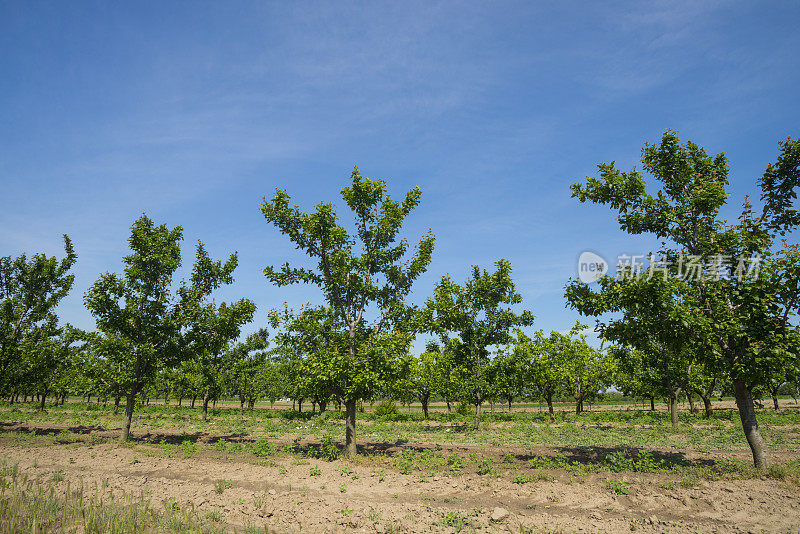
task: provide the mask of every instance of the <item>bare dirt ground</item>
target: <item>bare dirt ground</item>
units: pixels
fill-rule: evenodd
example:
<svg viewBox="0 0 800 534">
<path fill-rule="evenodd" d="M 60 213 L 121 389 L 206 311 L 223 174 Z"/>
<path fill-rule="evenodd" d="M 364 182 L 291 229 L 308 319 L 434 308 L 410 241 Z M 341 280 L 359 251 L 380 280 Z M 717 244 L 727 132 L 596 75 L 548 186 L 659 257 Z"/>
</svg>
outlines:
<svg viewBox="0 0 800 534">
<path fill-rule="evenodd" d="M 252 527 L 280 532 L 454 532 L 458 531 L 515 532 L 800 532 L 800 492 L 796 483 L 770 479 L 700 481 L 692 487 L 682 485 L 678 476 L 662 473 L 604 472 L 575 477 L 563 470 L 551 470 L 554 479 L 514 484 L 515 469 L 504 470 L 498 475 L 436 473 L 403 475 L 382 455 L 360 457 L 354 461 L 338 460 L 332 462 L 278 454 L 256 465 L 247 459 L 203 448 L 191 458 L 165 457 L 156 445 L 140 443 L 130 445 L 52 442 L 52 446 L 22 446 L 5 434 L 0 441 L 0 456 L 18 462 L 20 470 L 30 477 L 49 478 L 59 470 L 65 477 L 57 486 L 61 489 L 80 485 L 118 499 L 145 492 L 155 507 L 170 505 L 195 510 L 202 516 L 213 517 L 217 525 L 230 530 Z M 522 457 L 556 451 L 455 445 L 452 450 L 462 455 L 474 451 L 500 458 L 508 452 Z M 627 494 L 614 493 L 605 482 L 627 484 Z M 61 427 L 52 426 L 38 431 L 57 431 Z M 726 456 L 743 456 L 738 451 Z"/>
</svg>

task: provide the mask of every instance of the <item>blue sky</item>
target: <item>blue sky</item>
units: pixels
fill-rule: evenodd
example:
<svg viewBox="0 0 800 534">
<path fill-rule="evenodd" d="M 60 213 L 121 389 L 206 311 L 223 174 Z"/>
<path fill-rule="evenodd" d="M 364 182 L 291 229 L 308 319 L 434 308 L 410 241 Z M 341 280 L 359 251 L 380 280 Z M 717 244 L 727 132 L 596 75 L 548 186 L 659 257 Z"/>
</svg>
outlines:
<svg viewBox="0 0 800 534">
<path fill-rule="evenodd" d="M 625 170 L 635 165 L 644 141 L 657 141 L 666 128 L 730 158 L 732 203 L 736 207 L 777 152 L 777 140 L 799 136 L 800 4 L 792 2 L 474 2 L 317 3 L 159 2 L 120 3 L 0 1 L 0 179 L 2 183 L 0 255 L 41 252 L 61 255 L 60 234 L 70 234 L 79 254 L 74 292 L 61 304 L 61 318 L 88 329 L 95 323 L 82 304 L 82 294 L 102 271 L 120 271 L 130 225 L 143 211 L 157 222 L 185 227 L 184 264 L 189 268 L 199 238 L 216 258 L 239 251 L 238 283 L 219 293 L 217 299 L 252 298 L 260 308 L 255 326 L 262 326 L 271 306 L 320 300 L 318 292 L 302 287 L 275 289 L 262 277 L 263 266 L 301 259 L 285 239 L 263 219 L 258 204 L 277 187 L 286 188 L 308 210 L 321 200 L 337 200 L 354 164 L 368 177 L 386 179 L 395 197 L 416 185 L 423 190 L 422 204 L 408 221 L 406 235 L 413 239 L 431 228 L 438 237 L 431 269 L 417 284 L 413 299 L 420 304 L 445 272 L 463 281 L 473 263 L 485 267 L 500 258 L 510 259 L 525 306 L 536 314 L 535 328 L 566 330 L 579 316 L 564 306 L 563 289 L 581 251 L 591 248 L 607 257 L 650 250 L 648 241 L 622 235 L 607 208 L 583 205 L 570 198 L 569 184 L 594 174 L 598 163 L 612 160 Z"/>
</svg>

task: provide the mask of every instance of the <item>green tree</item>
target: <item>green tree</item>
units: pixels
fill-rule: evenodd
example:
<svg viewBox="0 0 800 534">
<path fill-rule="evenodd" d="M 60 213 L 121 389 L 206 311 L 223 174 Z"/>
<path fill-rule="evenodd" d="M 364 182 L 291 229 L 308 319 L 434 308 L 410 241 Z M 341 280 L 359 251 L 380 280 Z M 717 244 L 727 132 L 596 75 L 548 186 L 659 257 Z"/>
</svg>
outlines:
<svg viewBox="0 0 800 534">
<path fill-rule="evenodd" d="M 125 353 L 121 365 L 120 374 L 127 397 L 127 401 L 120 441 L 128 440 L 137 395 L 149 384 L 160 368 L 180 359 L 182 355 L 178 341 L 181 323 L 180 310 L 171 295 L 173 276 L 181 263 L 180 242 L 182 238 L 182 228 L 167 229 L 166 225 L 156 226 L 147 216 L 143 215 L 132 224 L 129 244 L 133 253 L 123 258 L 124 275 L 105 273 L 91 286 L 85 297 L 85 304 L 95 318 L 99 330 L 113 337 L 119 337 L 130 352 Z"/>
<path fill-rule="evenodd" d="M 563 343 L 563 335 L 557 332 L 551 332 L 550 336 L 545 336 L 543 330 L 536 331 L 532 338 L 521 331 L 517 331 L 517 336 L 513 343 L 513 350 L 517 359 L 521 364 L 524 380 L 533 391 L 547 403 L 551 423 L 555 421 L 553 398 L 564 390 L 565 361 L 561 357 L 559 348 Z"/>
<path fill-rule="evenodd" d="M 367 367 L 380 362 L 365 362 L 361 369 L 353 370 L 346 359 L 348 352 L 345 329 L 339 322 L 336 314 L 328 306 L 305 307 L 296 312 L 284 306 L 283 310 L 274 309 L 270 314 L 271 325 L 278 329 L 282 324 L 285 329 L 277 331 L 276 338 L 278 343 L 275 348 L 276 366 L 286 383 L 284 395 L 296 403 L 300 412 L 304 400 L 309 398 L 320 406 L 323 413 L 331 396 L 342 398 L 339 384 L 346 383 L 354 377 L 361 381 L 364 395 L 370 394 L 378 384 L 369 384 L 378 370 L 373 368 L 373 373 L 367 372 Z M 386 354 L 388 358 L 384 363 L 396 363 L 393 355 Z M 387 374 L 382 380 L 389 379 Z"/>
<path fill-rule="evenodd" d="M 54 312 L 57 305 L 69 293 L 74 281 L 74 275 L 68 273 L 77 260 L 71 240 L 64 234 L 65 257 L 61 260 L 41 254 L 36 254 L 29 259 L 25 254 L 15 257 L 8 256 L 0 257 L 0 393 L 12 393 L 20 385 L 21 373 L 26 363 L 26 354 L 20 349 L 25 345 L 32 347 L 40 340 L 58 335 L 57 318 Z"/>
<path fill-rule="evenodd" d="M 251 334 L 244 340 L 231 347 L 226 357 L 229 362 L 226 367 L 226 384 L 228 388 L 240 401 L 240 406 L 243 411 L 246 403 L 251 410 L 259 398 L 265 396 L 272 401 L 282 397 L 285 386 L 281 380 L 276 381 L 270 368 L 276 365 L 269 357 L 268 352 L 269 343 L 267 330 L 262 328 Z"/>
<path fill-rule="evenodd" d="M 568 335 L 558 334 L 557 341 L 552 345 L 557 352 L 557 358 L 563 362 L 563 377 L 565 389 L 574 397 L 576 405 L 576 415 L 584 412 L 584 402 L 598 398 L 610 379 L 609 363 L 604 354 L 590 346 L 579 330 L 586 327 L 578 322 Z"/>
<path fill-rule="evenodd" d="M 678 425 L 677 413 L 678 399 L 689 387 L 697 354 L 709 349 L 704 346 L 703 330 L 692 300 L 684 297 L 689 290 L 689 283 L 662 271 L 648 272 L 646 276 L 638 276 L 635 271 L 636 266 L 621 266 L 616 277 L 606 276 L 599 280 L 600 291 L 594 292 L 587 285 L 573 281 L 567 288 L 567 300 L 582 313 L 589 315 L 611 317 L 604 321 L 598 320 L 598 329 L 602 338 L 618 345 L 630 347 L 639 352 L 626 353 L 633 358 L 644 354 L 644 359 L 636 362 L 644 380 L 655 376 L 659 379 L 649 383 L 653 390 L 668 400 L 672 424 Z M 633 362 L 625 366 L 630 370 L 634 366 Z M 616 356 L 626 357 L 625 353 L 620 353 Z"/>
<path fill-rule="evenodd" d="M 642 155 L 643 166 L 657 184 L 658 191 L 649 194 L 645 177 L 637 171 L 621 172 L 612 164 L 599 164 L 600 176 L 572 186 L 573 195 L 580 200 L 608 205 L 618 212 L 617 219 L 623 231 L 633 234 L 648 234 L 662 242 L 661 254 L 666 272 L 686 283 L 673 285 L 672 299 L 694 313 L 698 345 L 711 347 L 698 355 L 715 361 L 730 377 L 745 435 L 758 468 L 767 468 L 768 452 L 758 426 L 751 389 L 764 381 L 764 374 L 781 358 L 796 358 L 797 347 L 791 344 L 792 321 L 798 310 L 799 257 L 796 245 L 785 245 L 781 250 L 775 240 L 800 225 L 800 213 L 793 206 L 800 177 L 800 142 L 790 139 L 781 143 L 776 163 L 770 164 L 758 182 L 761 193 L 762 208 L 758 214 L 747 198 L 737 222 L 730 224 L 719 215 L 727 200 L 728 164 L 725 155 L 710 156 L 695 143 L 681 144 L 674 132 L 667 131 L 659 144 L 645 146 Z M 574 283 L 568 290 L 569 302 L 583 312 L 593 316 L 591 290 L 577 288 Z M 746 258 L 763 259 L 763 267 L 756 277 L 752 268 L 756 261 L 745 262 Z M 688 268 L 696 264 L 703 268 L 693 272 Z M 733 269 L 719 269 L 729 263 Z M 600 292 L 608 291 L 602 284 Z"/>
<path fill-rule="evenodd" d="M 63 377 L 72 367 L 76 362 L 77 353 L 82 349 L 77 344 L 86 338 L 86 334 L 68 324 L 61 327 L 56 327 L 45 329 L 37 329 L 36 334 L 27 338 L 24 344 L 26 368 L 24 382 L 40 394 L 40 410 L 44 410 L 46 399 L 49 394 L 58 390 L 59 384 L 63 382 Z"/>
<path fill-rule="evenodd" d="M 125 363 L 132 351 L 129 340 L 120 336 L 94 332 L 87 334 L 87 351 L 90 356 L 86 358 L 82 365 L 86 378 L 86 386 L 88 391 L 92 391 L 105 396 L 110 396 L 114 398 L 114 415 L 118 415 L 119 405 L 122 397 L 126 395 L 125 389 L 130 382 L 129 371 L 133 371 Z"/>
<path fill-rule="evenodd" d="M 609 357 L 613 364 L 613 386 L 625 396 L 637 398 L 644 398 L 650 400 L 650 410 L 655 411 L 655 400 L 657 396 L 661 396 L 659 389 L 662 382 L 662 375 L 657 366 L 648 365 L 648 356 L 641 352 L 626 346 L 612 345 L 608 350 Z"/>
<path fill-rule="evenodd" d="M 421 403 L 422 408 L 425 420 L 429 419 L 429 405 L 431 398 L 439 392 L 439 388 L 442 383 L 442 378 L 441 374 L 444 368 L 449 373 L 449 368 L 442 365 L 443 359 L 437 346 L 433 345 L 428 347 L 419 357 L 414 359 L 412 363 L 406 386 L 407 391 L 417 400 Z"/>
<path fill-rule="evenodd" d="M 398 240 L 398 234 L 405 219 L 419 203 L 421 192 L 418 188 L 411 189 L 400 203 L 387 196 L 385 182 L 363 178 L 356 167 L 351 176 L 351 185 L 342 190 L 342 197 L 355 216 L 355 231 L 352 236 L 341 223 L 332 203 L 319 203 L 313 213 L 304 213 L 291 205 L 287 191 L 277 190 L 273 200 L 262 203 L 262 211 L 266 219 L 288 237 L 293 244 L 317 263 L 311 268 L 293 268 L 286 264 L 280 269 L 265 268 L 267 279 L 279 286 L 300 283 L 314 284 L 322 290 L 326 303 L 325 309 L 313 312 L 327 316 L 333 344 L 324 352 L 313 353 L 314 359 L 309 361 L 309 372 L 329 377 L 335 393 L 346 402 L 346 454 L 356 455 L 356 407 L 358 400 L 367 397 L 380 382 L 389 362 L 403 354 L 419 328 L 420 317 L 417 309 L 407 304 L 405 300 L 415 280 L 428 269 L 434 245 L 434 236 L 429 234 L 420 241 L 410 258 L 405 261 L 410 246 L 405 239 Z M 308 340 L 309 326 L 302 316 L 294 320 L 284 316 L 287 333 L 297 327 Z"/>
<path fill-rule="evenodd" d="M 780 391 L 786 384 L 790 383 L 797 372 L 799 360 L 795 358 L 783 358 L 779 357 L 769 357 L 774 362 L 765 369 L 762 379 L 760 384 L 756 385 L 757 394 L 764 393 L 772 399 L 773 407 L 776 412 L 779 408 L 779 403 L 778 396 Z M 795 332 L 793 337 L 796 340 L 787 342 L 787 345 L 797 347 L 800 343 L 800 332 Z"/>
<path fill-rule="evenodd" d="M 517 313 L 511 307 L 522 303 L 522 296 L 516 290 L 511 275 L 511 265 L 507 260 L 501 259 L 495 263 L 497 269 L 492 274 L 473 265 L 471 278 L 463 285 L 456 284 L 449 276 L 443 277 L 436 285 L 433 296 L 428 299 L 427 306 L 434 317 L 428 328 L 441 337 L 444 344 L 452 348 L 456 358 L 456 364 L 469 370 L 469 380 L 463 384 L 469 392 L 470 401 L 475 407 L 475 427 L 479 426 L 481 405 L 485 400 L 490 387 L 484 372 L 490 363 L 488 350 L 491 346 L 507 344 L 511 339 L 511 332 L 516 328 L 533 324 L 533 314 L 527 310 Z M 449 333 L 455 333 L 457 338 L 450 339 Z"/>
<path fill-rule="evenodd" d="M 230 345 L 240 336 L 242 326 L 252 321 L 256 308 L 253 302 L 245 298 L 230 304 L 223 302 L 218 305 L 214 301 L 209 302 L 210 295 L 221 286 L 233 283 L 233 272 L 239 263 L 237 253 L 232 254 L 225 263 L 211 259 L 203 244 L 199 241 L 196 251 L 196 257 L 189 285 L 183 284 L 178 291 L 181 301 L 181 308 L 186 328 L 183 338 L 187 350 L 192 354 L 202 378 L 204 389 L 202 404 L 202 417 L 205 421 L 208 416 L 208 406 L 211 399 L 218 397 L 222 386 L 221 379 L 225 371 L 223 364 L 232 364 L 230 356 L 224 358 Z"/>
<path fill-rule="evenodd" d="M 434 358 L 434 364 L 435 394 L 441 397 L 446 402 L 449 412 L 452 403 L 458 400 L 462 397 L 461 390 L 462 382 L 461 378 L 465 371 L 456 365 L 456 357 L 454 351 L 454 343 L 451 341 L 443 345 L 431 342 L 427 346 L 426 351 L 432 354 Z"/>
<path fill-rule="evenodd" d="M 513 349 L 510 351 L 502 349 L 497 352 L 491 362 L 489 373 L 492 378 L 493 388 L 493 393 L 507 402 L 509 411 L 511 411 L 513 400 L 522 397 L 526 386 L 525 374 L 523 366 L 524 362 L 519 358 Z"/>
<path fill-rule="evenodd" d="M 703 401 L 704 405 L 704 418 L 711 418 L 713 414 L 712 398 L 721 388 L 719 387 L 725 380 L 717 360 L 698 358 L 696 364 L 693 366 L 690 384 L 691 391 L 698 394 Z"/>
</svg>

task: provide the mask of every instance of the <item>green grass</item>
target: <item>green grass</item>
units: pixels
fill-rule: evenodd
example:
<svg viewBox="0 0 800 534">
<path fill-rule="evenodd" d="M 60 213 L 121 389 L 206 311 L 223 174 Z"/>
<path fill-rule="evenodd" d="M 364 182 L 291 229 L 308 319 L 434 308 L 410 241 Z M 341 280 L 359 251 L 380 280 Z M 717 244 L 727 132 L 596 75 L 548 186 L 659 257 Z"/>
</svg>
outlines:
<svg viewBox="0 0 800 534">
<path fill-rule="evenodd" d="M 455 511 L 440 512 L 441 519 L 437 523 L 439 526 L 452 528 L 455 532 L 459 532 L 472 526 L 472 519 L 466 514 Z"/>
<path fill-rule="evenodd" d="M 232 488 L 236 485 L 232 481 L 228 480 L 220 480 L 214 483 L 214 487 L 216 494 L 223 494 L 226 489 Z"/>
<path fill-rule="evenodd" d="M 722 461 L 700 464 L 689 460 L 681 453 L 666 455 L 657 450 L 697 451 L 714 455 L 721 451 L 748 452 L 736 411 L 718 408 L 710 420 L 682 410 L 678 427 L 673 428 L 663 406 L 658 412 L 636 409 L 587 412 L 581 415 L 559 410 L 553 425 L 544 411 L 485 411 L 479 431 L 473 428 L 471 413 L 433 411 L 427 422 L 419 411 L 408 411 L 402 406 L 395 414 L 379 416 L 368 408 L 358 415 L 359 435 L 376 443 L 434 443 L 424 448 L 401 446 L 397 452 L 366 451 L 367 456 L 381 457 L 382 465 L 393 466 L 401 473 L 414 475 L 475 473 L 513 478 L 519 472 L 530 478 L 555 469 L 574 477 L 599 472 L 670 472 L 690 483 L 694 481 L 753 476 L 746 462 L 736 465 Z M 191 458 L 199 454 L 228 457 L 235 454 L 245 461 L 264 464 L 288 456 L 336 461 L 340 456 L 344 436 L 343 413 L 331 410 L 321 415 L 281 408 L 244 411 L 232 408 L 211 408 L 209 421 L 201 421 L 198 409 L 158 404 L 137 407 L 133 427 L 134 436 L 153 435 L 152 441 L 135 441 L 136 454 Z M 118 428 L 122 415 L 113 415 L 113 406 L 75 401 L 39 413 L 33 405 L 0 403 L 0 420 L 27 423 L 35 426 L 60 425 L 81 425 L 80 432 L 0 432 L 0 439 L 12 446 L 34 447 L 55 445 L 92 446 L 114 439 L 109 434 L 99 435 L 106 428 Z M 800 452 L 800 411 L 785 400 L 777 413 L 767 407 L 758 411 L 762 432 L 770 448 Z M 508 454 L 496 457 L 453 453 L 442 447 L 464 444 L 508 445 L 523 450 L 546 446 L 554 453 L 523 459 Z M 794 478 L 797 468 L 776 466 L 768 475 L 778 479 Z"/>
<path fill-rule="evenodd" d="M 164 510 L 160 512 L 154 509 L 144 494 L 116 496 L 112 499 L 97 488 L 90 490 L 81 485 L 60 491 L 55 488 L 55 481 L 32 479 L 18 472 L 16 466 L 3 459 L 0 468 L 0 533 L 33 532 L 66 532 L 107 533 L 118 534 L 148 532 L 198 532 L 203 533 L 222 532 L 221 528 L 212 524 L 220 517 L 201 519 L 195 512 L 182 511 L 176 506 L 164 506 Z"/>
</svg>

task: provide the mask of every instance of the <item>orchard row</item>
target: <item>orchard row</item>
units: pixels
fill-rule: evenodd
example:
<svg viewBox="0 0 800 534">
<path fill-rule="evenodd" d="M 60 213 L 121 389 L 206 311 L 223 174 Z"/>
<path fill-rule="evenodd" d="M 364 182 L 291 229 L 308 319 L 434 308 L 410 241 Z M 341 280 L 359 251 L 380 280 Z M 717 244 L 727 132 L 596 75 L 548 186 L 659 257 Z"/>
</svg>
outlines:
<svg viewBox="0 0 800 534">
<path fill-rule="evenodd" d="M 263 216 L 311 261 L 302 266 L 265 267 L 266 279 L 277 286 L 301 283 L 320 287 L 324 299 L 296 310 L 285 305 L 269 312 L 269 326 L 241 340 L 242 328 L 253 320 L 256 305 L 249 299 L 217 304 L 213 293 L 234 281 L 238 255 L 215 261 L 199 242 L 190 278 L 179 283 L 173 278 L 181 263 L 182 228 L 157 225 L 144 215 L 133 223 L 123 273 L 103 273 L 85 295 L 85 305 L 96 320 L 96 332 L 84 332 L 58 321 L 56 306 L 72 287 L 77 256 L 67 235 L 64 259 L 41 255 L 0 258 L 0 393 L 13 402 L 37 395 L 43 410 L 48 395 L 62 401 L 68 395 L 97 396 L 125 403 L 121 440 L 127 440 L 138 398 L 159 396 L 200 400 L 204 419 L 210 403 L 223 396 L 236 398 L 251 409 L 259 399 L 307 401 L 323 412 L 331 401 L 345 406 L 345 453 L 356 454 L 356 418 L 358 401 L 386 398 L 421 402 L 426 418 L 432 399 L 473 406 L 476 428 L 485 402 L 539 399 L 552 408 L 554 398 L 573 398 L 577 413 L 611 386 L 632 397 L 667 400 L 675 425 L 678 398 L 702 399 L 708 417 L 714 395 L 733 394 L 756 467 L 766 468 L 770 460 L 757 421 L 753 397 L 772 397 L 776 409 L 780 391 L 797 392 L 800 295 L 800 250 L 787 239 L 800 223 L 800 214 L 794 205 L 800 177 L 800 142 L 789 139 L 779 144 L 779 156 L 756 182 L 760 192 L 758 208 L 745 199 L 734 224 L 721 217 L 728 200 L 728 163 L 724 155 L 711 156 L 692 142 L 683 144 L 668 130 L 658 144 L 646 144 L 642 154 L 643 173 L 619 171 L 613 164 L 599 164 L 599 176 L 571 186 L 575 199 L 610 206 L 623 232 L 649 235 L 660 242 L 665 267 L 651 277 L 605 276 L 594 286 L 575 280 L 565 281 L 566 305 L 593 319 L 605 349 L 592 348 L 583 335 L 587 327 L 578 322 L 569 333 L 530 331 L 534 313 L 524 309 L 508 261 L 500 259 L 489 270 L 474 265 L 464 283 L 445 275 L 422 304 L 407 302 L 414 282 L 429 268 L 436 238 L 427 233 L 413 247 L 399 234 L 404 221 L 420 203 L 421 191 L 413 188 L 399 202 L 390 198 L 384 181 L 363 178 L 356 168 L 341 196 L 353 219 L 345 225 L 332 203 L 319 203 L 312 212 L 302 212 L 283 189 L 261 205 Z M 670 271 L 687 254 L 704 261 L 718 256 L 763 258 L 758 277 L 681 277 Z M 435 339 L 419 357 L 409 353 L 414 339 L 425 332 Z"/>
</svg>

